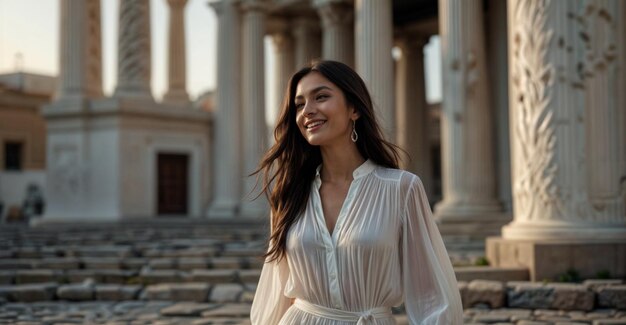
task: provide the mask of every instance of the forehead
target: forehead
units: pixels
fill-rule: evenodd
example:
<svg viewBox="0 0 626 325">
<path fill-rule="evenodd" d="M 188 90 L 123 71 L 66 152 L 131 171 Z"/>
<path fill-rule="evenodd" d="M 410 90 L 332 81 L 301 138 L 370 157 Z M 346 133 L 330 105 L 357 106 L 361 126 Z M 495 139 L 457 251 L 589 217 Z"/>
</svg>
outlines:
<svg viewBox="0 0 626 325">
<path fill-rule="evenodd" d="M 303 77 L 298 83 L 296 89 L 296 97 L 305 96 L 311 92 L 320 89 L 320 87 L 327 87 L 333 90 L 337 88 L 336 86 L 320 73 L 315 71 L 312 71 Z"/>
</svg>

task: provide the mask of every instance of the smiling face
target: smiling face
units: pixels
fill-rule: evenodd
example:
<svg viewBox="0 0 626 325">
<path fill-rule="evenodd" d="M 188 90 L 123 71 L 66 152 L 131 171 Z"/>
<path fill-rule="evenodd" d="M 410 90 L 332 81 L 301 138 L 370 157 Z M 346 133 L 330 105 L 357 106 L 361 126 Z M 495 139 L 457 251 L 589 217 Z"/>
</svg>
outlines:
<svg viewBox="0 0 626 325">
<path fill-rule="evenodd" d="M 347 103 L 346 99 L 341 89 L 331 82 L 318 72 L 313 71 L 303 77 L 297 85 L 294 102 L 296 109 L 296 122 L 301 133 L 304 137 L 311 145 L 319 146 L 336 145 L 334 144 L 346 145 L 353 144 L 350 139 L 353 121 L 357 119 L 359 116 L 355 109 Z"/>
</svg>

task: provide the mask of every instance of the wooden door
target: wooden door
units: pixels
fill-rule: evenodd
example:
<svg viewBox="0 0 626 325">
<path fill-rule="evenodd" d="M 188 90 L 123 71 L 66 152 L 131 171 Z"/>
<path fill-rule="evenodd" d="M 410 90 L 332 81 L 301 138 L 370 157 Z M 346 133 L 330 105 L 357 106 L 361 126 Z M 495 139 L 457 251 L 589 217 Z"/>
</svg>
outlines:
<svg viewBox="0 0 626 325">
<path fill-rule="evenodd" d="M 186 215 L 188 210 L 187 204 L 188 200 L 188 156 L 184 154 L 158 154 L 157 182 L 158 184 L 158 215 Z"/>
</svg>

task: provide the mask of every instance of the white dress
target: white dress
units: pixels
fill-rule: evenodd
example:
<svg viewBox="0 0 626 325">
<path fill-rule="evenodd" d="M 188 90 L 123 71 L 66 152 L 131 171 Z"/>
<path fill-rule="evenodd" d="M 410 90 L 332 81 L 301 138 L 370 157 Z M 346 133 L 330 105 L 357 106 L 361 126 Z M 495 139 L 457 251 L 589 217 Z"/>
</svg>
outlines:
<svg viewBox="0 0 626 325">
<path fill-rule="evenodd" d="M 287 240 L 287 257 L 278 262 L 268 262 L 264 264 L 251 311 L 252 325 L 343 325 L 366 324 L 387 325 L 396 323 L 389 312 L 391 307 L 405 304 L 409 324 L 429 324 L 452 325 L 463 324 L 463 313 L 455 276 L 444 245 L 435 223 L 420 179 L 409 172 L 381 167 L 368 160 L 354 171 L 352 182 L 331 236 L 325 223 L 319 191 L 321 184 L 318 170 L 304 214 L 290 229 Z"/>
</svg>

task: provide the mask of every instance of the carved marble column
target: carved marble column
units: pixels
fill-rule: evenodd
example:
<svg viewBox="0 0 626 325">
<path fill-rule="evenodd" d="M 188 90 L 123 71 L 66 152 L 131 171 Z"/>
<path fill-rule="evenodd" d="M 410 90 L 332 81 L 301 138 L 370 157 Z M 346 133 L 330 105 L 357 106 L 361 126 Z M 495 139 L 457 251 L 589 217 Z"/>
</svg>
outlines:
<svg viewBox="0 0 626 325">
<path fill-rule="evenodd" d="M 305 17 L 300 17 L 293 20 L 292 36 L 294 40 L 295 54 L 294 61 L 295 59 L 295 68 L 299 69 L 305 66 L 313 60 L 321 57 L 322 40 L 320 32 L 319 23 L 316 19 Z"/>
<path fill-rule="evenodd" d="M 145 100 L 152 100 L 151 87 L 151 39 L 150 16 L 150 0 L 119 0 L 119 7 L 118 50 L 118 82 L 114 94 L 115 97 Z"/>
<path fill-rule="evenodd" d="M 265 217 L 268 213 L 268 204 L 263 195 L 252 201 L 259 192 L 259 187 L 255 191 L 256 177 L 244 177 L 255 171 L 266 149 L 265 100 L 264 57 L 264 39 L 266 27 L 266 3 L 262 0 L 243 0 L 242 5 L 242 67 L 243 103 L 242 109 L 243 119 L 243 142 L 244 178 L 243 182 L 244 194 L 240 215 L 248 217 Z"/>
<path fill-rule="evenodd" d="M 423 47 L 427 44 L 428 40 L 426 36 L 409 34 L 401 37 L 396 43 L 401 51 L 401 56 L 396 65 L 396 91 L 397 95 L 396 126 L 396 144 L 406 151 L 410 157 L 403 156 L 401 167 L 416 174 L 421 178 L 429 198 L 433 196 L 433 172 L 429 136 L 429 125 L 430 121 L 425 92 L 424 58 Z"/>
<path fill-rule="evenodd" d="M 60 48 L 60 62 L 59 85 L 57 96 L 57 100 L 72 98 L 94 98 L 102 96 L 102 59 L 101 36 L 101 13 L 99 0 L 86 0 L 82 1 L 62 0 L 60 3 L 61 7 Z"/>
<path fill-rule="evenodd" d="M 496 193 L 496 177 L 493 133 L 494 129 L 488 89 L 489 84 L 486 65 L 483 7 L 483 0 L 439 0 L 439 8 L 443 79 L 443 96 L 441 121 L 442 135 L 442 156 L 443 200 L 435 206 L 435 213 L 444 234 L 461 234 L 480 238 L 485 236 L 498 234 L 501 226 L 507 221 Z"/>
<path fill-rule="evenodd" d="M 395 136 L 394 85 L 392 50 L 393 44 L 392 8 L 392 1 L 368 0 L 355 0 L 356 26 L 356 69 L 366 83 L 371 94 L 373 102 L 383 129 L 388 140 L 392 140 Z"/>
<path fill-rule="evenodd" d="M 573 268 L 584 278 L 593 277 L 600 271 L 609 271 L 612 277 L 621 278 L 626 276 L 622 261 L 626 247 L 626 217 L 624 205 L 625 188 L 623 182 L 624 171 L 620 169 L 619 153 L 624 147 L 624 138 L 619 135 L 619 111 L 624 110 L 621 79 L 624 69 L 624 47 L 619 45 L 626 37 L 622 22 L 626 17 L 624 2 L 618 0 L 596 1 L 554 1 L 508 0 L 509 40 L 510 119 L 514 221 L 502 228 L 502 238 L 489 238 L 487 248 L 488 257 L 494 266 L 527 266 L 533 280 L 550 279 Z"/>
<path fill-rule="evenodd" d="M 167 0 L 170 10 L 169 30 L 168 39 L 168 89 L 164 97 L 165 102 L 176 104 L 185 104 L 189 102 L 189 97 L 186 88 L 186 49 L 184 17 L 184 9 L 188 0 Z"/>
<path fill-rule="evenodd" d="M 295 71 L 294 58 L 295 60 L 294 41 L 290 31 L 292 26 L 285 20 L 277 20 L 273 22 L 275 26 L 275 30 L 271 35 L 275 60 L 274 79 L 274 99 L 269 110 L 270 115 L 268 132 L 270 141 L 273 142 L 273 130 L 278 117 L 282 108 L 282 104 L 286 91 L 290 77 Z"/>
<path fill-rule="evenodd" d="M 354 16 L 353 7 L 350 1 L 336 0 L 315 0 L 314 4 L 317 9 L 322 21 L 323 31 L 322 59 L 339 61 L 348 65 L 354 67 L 354 27 L 353 22 Z"/>
<path fill-rule="evenodd" d="M 514 239 L 545 239 L 553 237 L 585 240 L 626 238 L 626 221 L 623 198 L 624 188 L 619 182 L 624 173 L 620 170 L 619 153 L 624 141 L 619 135 L 618 111 L 622 108 L 615 99 L 622 90 L 618 88 L 619 75 L 614 72 L 625 68 L 620 59 L 625 53 L 617 53 L 617 43 L 623 41 L 623 31 L 616 31 L 617 21 L 624 18 L 622 1 L 579 2 L 509 1 L 509 17 L 513 23 L 511 32 L 513 39 L 510 43 L 510 80 L 512 80 L 510 110 L 511 120 L 514 221 L 503 229 L 503 237 Z M 577 15 L 566 19 L 571 12 Z"/>
<path fill-rule="evenodd" d="M 241 56 L 241 33 L 240 18 L 237 0 L 223 0 L 209 3 L 218 16 L 217 72 L 216 109 L 214 126 L 215 130 L 214 162 L 213 199 L 208 212 L 208 217 L 234 217 L 238 214 L 239 204 L 241 197 L 241 184 L 243 177 L 241 171 L 241 137 L 242 129 L 240 124 L 241 114 Z"/>
</svg>

